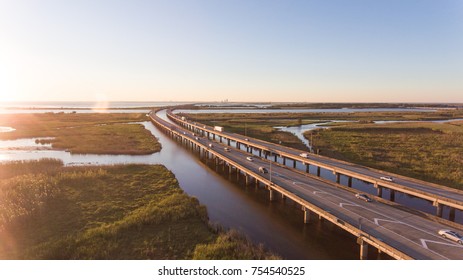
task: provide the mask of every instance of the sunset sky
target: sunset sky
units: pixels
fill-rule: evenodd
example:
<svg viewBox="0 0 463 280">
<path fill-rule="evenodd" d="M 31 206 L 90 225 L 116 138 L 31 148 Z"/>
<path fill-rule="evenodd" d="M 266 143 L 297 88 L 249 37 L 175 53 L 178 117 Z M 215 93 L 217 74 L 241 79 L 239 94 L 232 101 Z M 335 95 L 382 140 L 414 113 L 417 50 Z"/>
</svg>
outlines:
<svg viewBox="0 0 463 280">
<path fill-rule="evenodd" d="M 320 0 L 316 1 L 226 0 L 107 1 L 91 0 L 73 1 L 51 0 L 0 0 L 0 101 L 218 101 L 226 99 L 231 101 L 296 102 L 463 102 L 463 0 Z"/>
</svg>

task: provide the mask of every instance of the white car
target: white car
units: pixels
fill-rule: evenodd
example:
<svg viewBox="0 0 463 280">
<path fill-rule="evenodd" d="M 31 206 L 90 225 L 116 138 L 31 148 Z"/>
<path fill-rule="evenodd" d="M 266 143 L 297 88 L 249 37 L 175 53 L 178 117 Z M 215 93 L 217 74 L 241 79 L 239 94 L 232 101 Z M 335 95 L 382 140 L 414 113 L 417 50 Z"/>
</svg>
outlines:
<svg viewBox="0 0 463 280">
<path fill-rule="evenodd" d="M 211 149 L 213 146 L 213 144 L 208 144 L 208 145 Z"/>
<path fill-rule="evenodd" d="M 442 236 L 443 238 L 451 240 L 456 242 L 460 244 L 461 245 L 463 245 L 463 236 L 456 232 L 451 230 L 443 229 L 438 231 L 438 234 Z"/>
<path fill-rule="evenodd" d="M 251 156 L 245 158 L 249 161 L 253 161 L 253 157 L 249 157 Z"/>
<path fill-rule="evenodd" d="M 224 151 L 229 152 L 230 152 L 230 148 L 226 147 L 225 146 Z"/>
<path fill-rule="evenodd" d="M 308 154 L 306 153 L 302 153 L 298 156 L 305 158 L 308 158 Z"/>
<path fill-rule="evenodd" d="M 392 177 L 388 176 L 384 176 L 380 177 L 380 179 L 386 181 L 393 182 L 394 180 Z"/>
</svg>

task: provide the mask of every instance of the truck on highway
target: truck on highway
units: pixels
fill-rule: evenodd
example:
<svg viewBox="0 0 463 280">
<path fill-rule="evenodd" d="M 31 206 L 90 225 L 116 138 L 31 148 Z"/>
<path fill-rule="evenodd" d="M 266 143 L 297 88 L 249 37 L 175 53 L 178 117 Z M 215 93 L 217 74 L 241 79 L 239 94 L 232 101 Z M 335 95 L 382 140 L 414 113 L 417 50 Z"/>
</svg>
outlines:
<svg viewBox="0 0 463 280">
<path fill-rule="evenodd" d="M 223 132 L 223 127 L 219 126 L 214 126 L 213 130 L 214 129 L 216 131 Z"/>
</svg>

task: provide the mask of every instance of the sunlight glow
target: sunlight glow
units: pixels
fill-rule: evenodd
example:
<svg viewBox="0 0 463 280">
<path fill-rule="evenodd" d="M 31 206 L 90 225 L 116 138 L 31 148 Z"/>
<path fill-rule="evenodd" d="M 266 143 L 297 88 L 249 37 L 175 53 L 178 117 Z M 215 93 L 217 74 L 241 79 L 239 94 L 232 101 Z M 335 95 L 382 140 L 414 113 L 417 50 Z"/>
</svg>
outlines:
<svg viewBox="0 0 463 280">
<path fill-rule="evenodd" d="M 9 156 L 10 155 L 5 154 L 1 154 L 0 152 L 0 162 L 9 161 L 11 160 Z"/>
<path fill-rule="evenodd" d="M 92 111 L 99 113 L 103 112 L 104 113 L 109 107 L 109 103 L 108 98 L 105 94 L 99 93 L 98 92 L 95 96 L 96 101 L 92 109 Z"/>
</svg>

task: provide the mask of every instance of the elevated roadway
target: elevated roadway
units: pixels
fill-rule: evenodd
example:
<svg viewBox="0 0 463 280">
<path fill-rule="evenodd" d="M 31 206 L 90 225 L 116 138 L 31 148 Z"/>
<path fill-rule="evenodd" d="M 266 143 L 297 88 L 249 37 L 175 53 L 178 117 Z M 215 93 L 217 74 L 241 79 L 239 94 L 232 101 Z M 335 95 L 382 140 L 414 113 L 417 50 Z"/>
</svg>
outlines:
<svg viewBox="0 0 463 280">
<path fill-rule="evenodd" d="M 372 184 L 377 190 L 377 196 L 382 197 L 383 188 L 389 189 L 391 193 L 390 199 L 394 202 L 394 196 L 395 192 L 400 192 L 432 202 L 436 209 L 436 216 L 442 217 L 443 209 L 444 205 L 450 208 L 450 220 L 454 220 L 455 214 L 455 208 L 463 212 L 463 191 L 391 173 L 314 154 L 308 154 L 307 158 L 301 157 L 300 155 L 307 152 L 287 147 L 273 143 L 237 134 L 224 131 L 217 131 L 212 127 L 185 119 L 173 113 L 172 110 L 167 110 L 167 116 L 177 123 L 190 130 L 195 131 L 202 135 L 211 135 L 214 139 L 217 135 L 222 143 L 224 140 L 228 145 L 235 144 L 237 148 L 246 147 L 246 149 L 254 149 L 259 151 L 260 155 L 266 157 L 271 154 L 277 156 L 281 157 L 284 163 L 288 160 L 292 160 L 294 169 L 296 166 L 296 162 L 300 162 L 306 166 L 307 170 L 310 165 L 315 165 L 318 169 L 317 175 L 320 176 L 320 168 L 332 171 L 336 176 L 336 182 L 340 183 L 340 175 L 348 176 L 348 185 L 350 188 L 353 178 Z M 388 176 L 394 178 L 393 182 L 386 181 L 379 179 L 384 176 Z"/>
<path fill-rule="evenodd" d="M 206 137 L 202 137 L 193 132 L 162 119 L 154 113 L 150 113 L 151 120 L 166 133 L 183 144 L 187 148 L 196 152 L 205 159 L 230 172 L 235 172 L 239 176 L 244 176 L 249 185 L 253 179 L 256 185 L 268 189 L 269 199 L 274 200 L 283 198 L 292 200 L 299 204 L 304 212 L 304 222 L 310 222 L 309 215 L 315 214 L 322 219 L 326 220 L 356 236 L 360 247 L 360 258 L 366 258 L 368 246 L 372 246 L 396 259 L 463 259 L 463 246 L 440 237 L 437 232 L 443 228 L 459 231 L 462 227 L 452 226 L 450 222 L 445 225 L 427 218 L 423 215 L 417 215 L 391 203 L 382 203 L 380 199 L 376 199 L 372 202 L 366 202 L 356 198 L 354 190 L 304 172 L 298 171 L 262 158 L 254 157 L 250 160 L 250 155 L 244 151 L 221 144 Z M 264 167 L 270 172 L 262 173 L 260 167 Z"/>
</svg>

